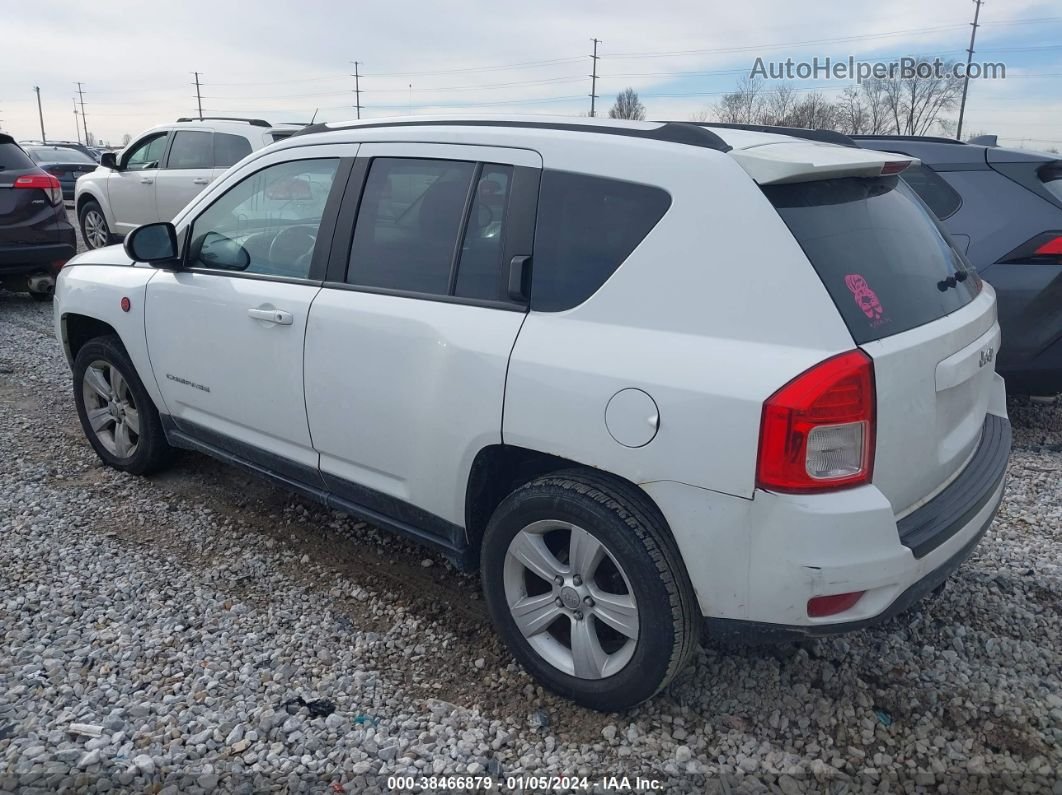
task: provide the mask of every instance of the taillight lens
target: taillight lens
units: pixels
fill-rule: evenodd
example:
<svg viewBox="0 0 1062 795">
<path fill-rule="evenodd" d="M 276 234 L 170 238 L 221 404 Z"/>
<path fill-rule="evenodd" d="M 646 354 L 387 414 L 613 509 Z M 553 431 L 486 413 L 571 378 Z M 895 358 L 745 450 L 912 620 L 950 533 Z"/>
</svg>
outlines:
<svg viewBox="0 0 1062 795">
<path fill-rule="evenodd" d="M 1057 236 L 1043 243 L 1037 247 L 1034 253 L 1035 256 L 1058 256 L 1062 257 L 1062 236 Z"/>
<path fill-rule="evenodd" d="M 16 178 L 13 187 L 17 189 L 38 189 L 44 191 L 52 205 L 61 204 L 63 200 L 61 184 L 55 176 L 46 173 L 25 175 Z"/>
<path fill-rule="evenodd" d="M 1048 231 L 1040 234 L 1030 239 L 1008 254 L 1001 258 L 1000 263 L 1037 263 L 1042 262 L 1052 264 L 1062 263 L 1062 231 Z"/>
<path fill-rule="evenodd" d="M 908 160 L 898 160 L 894 161 L 889 161 L 883 164 L 880 174 L 883 176 L 899 174 L 905 170 L 910 166 L 912 161 Z"/>
<path fill-rule="evenodd" d="M 875 395 L 872 360 L 861 351 L 855 350 L 828 359 L 806 371 L 774 393 L 763 405 L 757 468 L 757 486 L 768 490 L 799 493 L 825 491 L 868 483 L 871 479 L 875 436 Z"/>
</svg>

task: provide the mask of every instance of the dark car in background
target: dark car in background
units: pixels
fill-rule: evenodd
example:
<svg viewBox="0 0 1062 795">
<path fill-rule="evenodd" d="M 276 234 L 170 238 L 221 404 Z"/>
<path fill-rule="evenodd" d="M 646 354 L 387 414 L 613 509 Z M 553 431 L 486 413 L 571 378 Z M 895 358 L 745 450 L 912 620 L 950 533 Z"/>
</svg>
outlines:
<svg viewBox="0 0 1062 795">
<path fill-rule="evenodd" d="M 860 147 L 903 154 L 918 158 L 922 164 L 910 167 L 901 175 L 938 217 L 978 271 L 996 290 L 1002 341 L 996 367 L 1011 391 L 1043 395 L 1062 393 L 1062 160 L 1060 156 L 942 138 L 881 135 L 851 137 Z"/>
<path fill-rule="evenodd" d="M 49 300 L 53 293 L 56 274 L 76 252 L 76 233 L 68 218 L 64 205 L 62 187 L 58 178 L 42 169 L 10 136 L 0 133 L 0 286 L 10 290 L 28 291 L 35 300 Z"/>
<path fill-rule="evenodd" d="M 64 146 L 63 145 L 27 145 L 23 147 L 32 160 L 47 172 L 57 177 L 62 187 L 63 198 L 70 201 L 74 200 L 76 181 L 82 175 L 96 170 L 98 164 L 92 157 L 78 150 Z"/>
<path fill-rule="evenodd" d="M 90 157 L 98 163 L 100 159 L 100 150 L 96 147 L 83 144 L 79 141 L 75 142 L 64 140 L 56 140 L 52 139 L 47 141 L 35 140 L 22 140 L 18 142 L 24 149 L 33 146 L 50 146 L 54 145 L 76 150 Z"/>
</svg>

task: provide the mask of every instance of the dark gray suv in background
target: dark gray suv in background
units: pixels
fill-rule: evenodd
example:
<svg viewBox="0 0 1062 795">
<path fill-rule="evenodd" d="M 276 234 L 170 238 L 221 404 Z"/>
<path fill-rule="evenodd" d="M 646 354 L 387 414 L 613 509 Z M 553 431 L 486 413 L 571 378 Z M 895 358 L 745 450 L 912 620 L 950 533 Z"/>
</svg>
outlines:
<svg viewBox="0 0 1062 795">
<path fill-rule="evenodd" d="M 918 158 L 922 165 L 908 168 L 902 176 L 936 214 L 979 272 L 996 289 L 1002 342 L 997 368 L 1011 391 L 1045 394 L 1062 393 L 1062 158 L 1058 155 L 959 142 L 945 138 L 880 135 L 851 137 L 861 147 L 909 155 Z"/>
<path fill-rule="evenodd" d="M 51 300 L 56 274 L 76 252 L 76 233 L 67 216 L 63 200 L 63 189 L 58 178 L 42 169 L 10 136 L 0 133 L 0 286 L 10 290 L 27 290 L 35 300 Z"/>
</svg>

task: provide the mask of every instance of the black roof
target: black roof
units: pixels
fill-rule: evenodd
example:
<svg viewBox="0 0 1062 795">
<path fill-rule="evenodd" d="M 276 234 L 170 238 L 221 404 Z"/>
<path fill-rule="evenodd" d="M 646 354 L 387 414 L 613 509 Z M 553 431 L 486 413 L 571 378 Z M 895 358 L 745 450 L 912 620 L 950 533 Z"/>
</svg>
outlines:
<svg viewBox="0 0 1062 795">
<path fill-rule="evenodd" d="M 833 130 L 767 125 L 732 123 L 703 122 L 699 123 L 706 127 L 747 130 L 747 131 L 777 134 L 825 143 L 829 143 L 851 147 L 855 146 L 854 140 L 847 135 Z"/>
<path fill-rule="evenodd" d="M 330 127 L 324 123 L 310 125 L 294 133 L 292 137 L 322 132 L 414 126 L 460 126 L 544 129 L 594 133 L 654 140 L 708 148 L 723 152 L 729 151 L 731 147 L 714 132 L 698 124 L 685 122 L 663 122 L 659 128 L 643 129 L 619 126 L 597 125 L 577 122 L 535 121 L 515 121 L 454 118 L 442 120 L 425 120 L 387 121 L 360 123 L 346 127 Z"/>
</svg>

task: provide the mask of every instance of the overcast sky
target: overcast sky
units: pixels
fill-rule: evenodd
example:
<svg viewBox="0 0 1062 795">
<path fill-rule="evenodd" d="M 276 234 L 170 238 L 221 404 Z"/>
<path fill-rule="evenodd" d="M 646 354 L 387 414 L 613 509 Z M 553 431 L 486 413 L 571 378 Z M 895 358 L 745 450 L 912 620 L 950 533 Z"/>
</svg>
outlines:
<svg viewBox="0 0 1062 795">
<path fill-rule="evenodd" d="M 353 118 L 353 60 L 360 61 L 363 117 L 453 111 L 579 114 L 589 110 L 591 37 L 599 37 L 598 111 L 605 113 L 619 91 L 629 84 L 639 92 L 650 118 L 684 118 L 715 103 L 761 55 L 765 60 L 804 59 L 813 56 L 882 58 L 914 53 L 964 59 L 974 6 L 971 0 L 850 0 L 844 3 L 743 0 L 733 2 L 616 0 L 508 2 L 382 2 L 182 0 L 178 3 L 112 0 L 37 1 L 6 6 L 0 60 L 0 128 L 20 139 L 41 138 L 33 86 L 40 86 L 47 137 L 75 140 L 75 81 L 82 81 L 88 129 L 113 144 L 150 126 L 196 112 L 192 71 L 201 72 L 204 113 L 263 117 L 272 121 Z M 975 60 L 1005 61 L 1009 78 L 1001 81 L 971 81 L 965 130 L 998 133 L 1007 144 L 1062 149 L 1062 8 L 1056 0 L 991 0 L 983 6 Z M 833 97 L 846 85 L 840 82 L 803 81 L 797 88 L 823 87 Z"/>
</svg>

